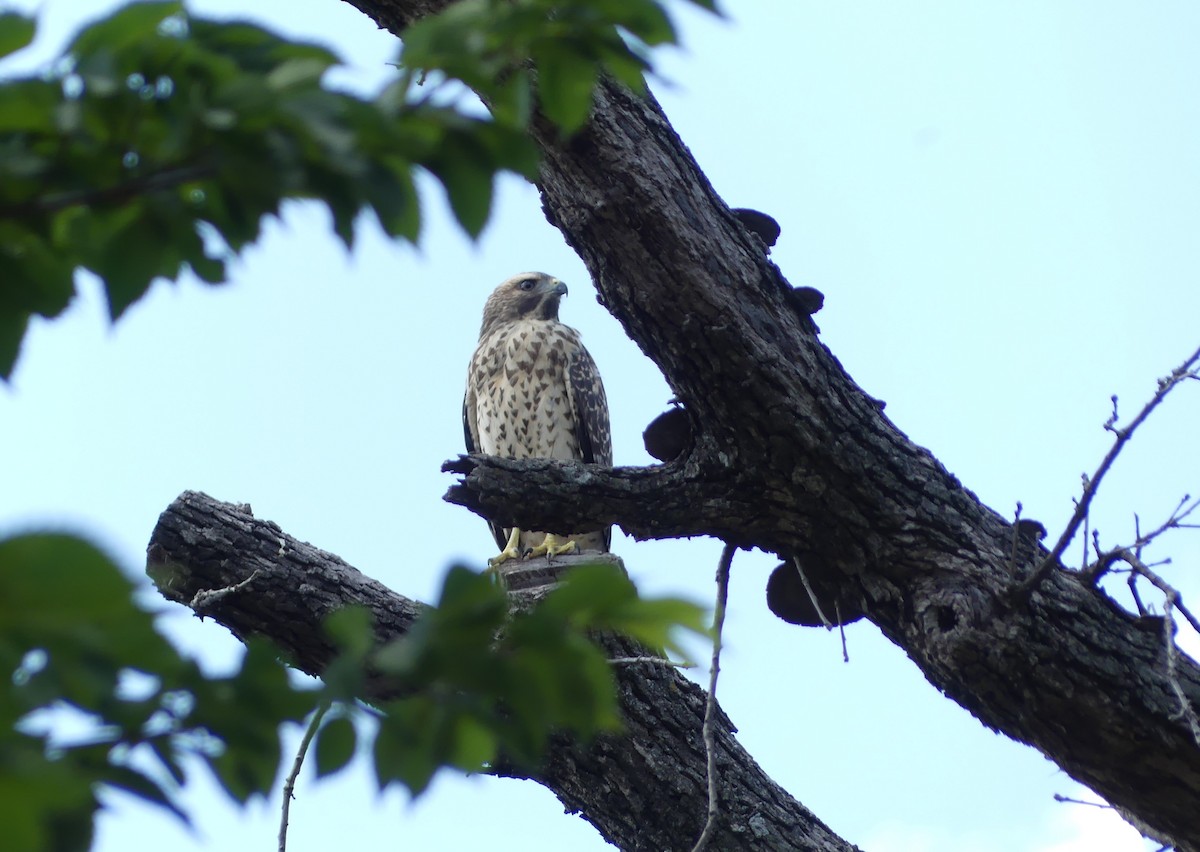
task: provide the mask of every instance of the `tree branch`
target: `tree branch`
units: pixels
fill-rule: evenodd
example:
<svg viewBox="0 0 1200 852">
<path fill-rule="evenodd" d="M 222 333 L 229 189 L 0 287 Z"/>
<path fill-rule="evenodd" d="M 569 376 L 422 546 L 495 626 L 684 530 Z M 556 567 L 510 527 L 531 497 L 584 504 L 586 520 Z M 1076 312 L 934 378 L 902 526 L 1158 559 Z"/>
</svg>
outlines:
<svg viewBox="0 0 1200 852">
<path fill-rule="evenodd" d="M 734 509 L 728 522 L 692 525 L 730 541 L 800 558 L 815 587 L 830 584 L 906 651 L 930 682 L 989 726 L 1040 749 L 1068 773 L 1182 848 L 1200 849 L 1195 803 L 1200 800 L 1200 756 L 1169 685 L 1160 639 L 1090 584 L 1053 570 L 1026 600 L 1012 601 L 1018 578 L 1009 568 L 1013 528 L 890 422 L 818 340 L 813 325 L 788 306 L 786 280 L 715 192 L 654 101 L 604 80 L 597 91 L 590 122 L 570 139 L 539 119 L 531 131 L 543 154 L 539 183 L 546 215 L 586 263 L 602 302 L 664 374 L 695 426 L 689 463 L 715 475 Z M 524 523 L 555 501 L 571 499 L 562 476 L 527 479 L 512 520 Z M 398 35 L 409 20 L 444 6 L 433 1 L 355 0 L 359 8 Z M 1200 669 L 1180 654 L 1177 677 L 1189 702 L 1200 698 Z M 501 512 L 501 493 L 484 492 L 482 476 L 473 483 L 478 504 Z M 1034 544 L 1031 559 L 1041 563 L 1048 551 Z M 475 462 L 491 475 L 503 465 Z M 649 534 L 658 522 L 652 515 L 642 525 Z"/>
<path fill-rule="evenodd" d="M 1128 426 L 1116 428 L 1118 417 L 1116 396 L 1112 397 L 1113 411 L 1104 428 L 1114 434 L 1114 442 L 1094 474 L 1085 480 L 1084 491 L 1069 522 L 1052 549 L 1034 572 L 1021 586 L 1022 592 L 1037 585 L 1047 574 L 1057 566 L 1062 555 L 1088 514 L 1092 502 L 1102 481 L 1116 459 L 1138 428 L 1161 403 L 1170 391 L 1188 378 L 1196 378 L 1195 368 L 1200 359 L 1200 347 L 1166 377 L 1159 379 L 1156 392 Z"/>
<path fill-rule="evenodd" d="M 260 634 L 274 641 L 297 668 L 318 677 L 333 656 L 319 626 L 329 613 L 351 603 L 368 607 L 375 616 L 377 641 L 384 642 L 410 629 L 423 606 L 387 590 L 336 557 L 286 535 L 273 523 L 253 518 L 248 507 L 222 503 L 197 492 L 185 492 L 162 513 L 148 547 L 147 570 L 164 597 L 188 606 L 204 589 L 236 587 L 257 572 L 257 578 L 234 593 L 211 600 L 198 615 L 219 621 L 241 639 Z M 513 777 L 529 778 L 553 790 L 569 812 L 577 812 L 594 825 L 607 840 L 626 850 L 677 849 L 701 833 L 707 805 L 706 760 L 702 734 L 706 694 L 672 667 L 662 665 L 615 665 L 625 727 L 624 735 L 602 737 L 586 748 L 557 737 L 544 768 L 530 776 L 509 770 Z M 728 719 L 720 712 L 714 731 L 723 760 L 723 819 L 714 835 L 712 847 L 727 850 L 796 849 L 844 852 L 855 850 L 770 779 L 737 742 Z M 608 637 L 604 643 L 611 658 L 643 657 L 646 651 L 628 640 Z M 369 683 L 367 699 L 386 697 L 386 683 Z"/>
<path fill-rule="evenodd" d="M 545 530 L 585 529 L 617 524 L 628 534 L 639 539 L 673 538 L 704 533 L 710 534 L 726 525 L 731 532 L 742 528 L 737 519 L 751 518 L 755 505 L 739 496 L 732 476 L 710 471 L 706 476 L 696 473 L 696 465 L 675 463 L 668 466 L 607 468 L 588 464 L 541 459 L 516 460 L 491 456 L 471 455 L 443 463 L 442 471 L 463 475 L 462 481 L 450 487 L 444 498 L 503 525 Z"/>
<path fill-rule="evenodd" d="M 107 187 L 59 192 L 0 207 L 0 219 L 15 218 L 54 212 L 76 206 L 97 206 L 109 204 L 120 204 L 137 197 L 168 189 L 173 189 L 184 184 L 212 177 L 217 171 L 210 163 L 164 167 Z"/>
<path fill-rule="evenodd" d="M 692 848 L 692 852 L 702 852 L 707 848 L 716 832 L 720 813 L 720 779 L 718 773 L 717 744 L 717 730 L 718 708 L 716 693 L 719 678 L 724 622 L 728 595 L 730 568 L 736 547 L 726 543 L 721 556 L 716 574 L 717 596 L 713 620 L 713 648 L 710 669 L 709 688 L 703 722 L 703 737 L 706 755 L 706 771 L 708 794 L 708 807 L 703 831 Z"/>
</svg>

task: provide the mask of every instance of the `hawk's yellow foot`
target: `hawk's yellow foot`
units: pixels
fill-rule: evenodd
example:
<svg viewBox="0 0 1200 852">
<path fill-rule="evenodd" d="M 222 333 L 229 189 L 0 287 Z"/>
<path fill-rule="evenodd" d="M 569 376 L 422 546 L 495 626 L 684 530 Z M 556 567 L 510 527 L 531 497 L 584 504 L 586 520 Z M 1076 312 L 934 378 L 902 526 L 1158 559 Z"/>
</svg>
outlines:
<svg viewBox="0 0 1200 852">
<path fill-rule="evenodd" d="M 511 532 L 505 546 L 501 552 L 488 560 L 489 570 L 507 561 L 520 558 L 522 554 L 519 549 L 519 544 L 521 533 L 519 529 L 514 527 Z"/>
<path fill-rule="evenodd" d="M 549 558 L 560 555 L 572 553 L 578 549 L 575 540 L 568 538 L 564 539 L 547 532 L 542 543 L 533 548 L 529 553 L 530 558 L 544 554 Z"/>
</svg>

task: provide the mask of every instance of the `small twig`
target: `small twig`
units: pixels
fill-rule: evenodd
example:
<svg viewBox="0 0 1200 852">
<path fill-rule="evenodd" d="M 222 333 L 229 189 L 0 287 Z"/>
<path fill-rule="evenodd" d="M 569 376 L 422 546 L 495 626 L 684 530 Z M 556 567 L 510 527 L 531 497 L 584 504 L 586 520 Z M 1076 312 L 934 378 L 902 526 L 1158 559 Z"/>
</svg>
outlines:
<svg viewBox="0 0 1200 852">
<path fill-rule="evenodd" d="M 832 629 L 833 625 L 825 615 L 817 598 L 806 576 L 799 558 L 793 556 L 792 561 L 812 604 L 826 629 Z"/>
<path fill-rule="evenodd" d="M 1166 663 L 1168 680 L 1181 708 L 1176 718 L 1181 718 L 1188 723 L 1194 741 L 1200 747 L 1200 719 L 1183 689 L 1178 677 L 1177 663 L 1179 653 L 1174 640 L 1175 624 L 1173 616 L 1173 610 L 1177 604 L 1177 592 L 1173 588 L 1165 594 L 1163 627 L 1164 641 L 1166 648 Z"/>
<path fill-rule="evenodd" d="M 716 721 L 717 711 L 716 694 L 720 665 L 720 656 L 722 645 L 722 633 L 728 595 L 729 577 L 732 558 L 738 546 L 727 543 L 722 553 L 716 574 L 717 594 L 713 627 L 713 649 L 709 687 L 702 730 L 707 760 L 708 807 L 706 821 L 703 831 L 693 847 L 692 852 L 703 852 L 714 833 L 719 813 L 716 743 Z"/>
<path fill-rule="evenodd" d="M 1168 682 L 1180 706 L 1179 712 L 1175 717 L 1187 722 L 1194 741 L 1200 746 L 1200 718 L 1185 692 L 1178 678 L 1178 661 L 1179 653 L 1175 640 L 1176 625 L 1174 615 L 1176 611 L 1183 615 L 1194 630 L 1200 633 L 1200 621 L 1182 604 L 1178 591 L 1153 571 L 1141 559 L 1138 553 L 1128 548 L 1120 548 L 1104 555 L 1111 561 L 1121 560 L 1131 567 L 1130 586 L 1141 615 L 1145 610 L 1134 586 L 1136 576 L 1142 576 L 1164 594 L 1163 636 L 1166 656 L 1166 670 Z"/>
<path fill-rule="evenodd" d="M 1049 554 L 1027 580 L 1018 587 L 1018 593 L 1025 594 L 1042 581 L 1057 564 L 1087 516 L 1092 501 L 1104 477 L 1120 453 L 1139 427 L 1163 400 L 1169 391 L 1186 379 L 1198 377 L 1194 369 L 1200 359 L 1200 347 L 1166 377 L 1159 379 L 1157 391 L 1129 425 L 1123 428 L 1116 428 L 1117 409 L 1116 396 L 1113 397 L 1113 412 L 1104 427 L 1116 436 L 1112 446 L 1091 478 L 1086 481 L 1085 489 L 1067 526 Z"/>
<path fill-rule="evenodd" d="M 1022 503 L 1018 500 L 1016 504 L 1012 529 L 1010 548 L 1009 562 L 1008 567 L 1010 575 L 1015 575 L 1017 568 L 1017 554 L 1018 544 L 1020 537 L 1019 533 L 1022 508 Z"/>
<path fill-rule="evenodd" d="M 843 662 L 849 663 L 848 651 L 845 630 L 845 624 L 840 612 L 840 602 L 836 598 L 834 603 L 835 609 L 835 613 L 838 619 L 838 625 L 843 654 Z"/>
<path fill-rule="evenodd" d="M 1191 528 L 1195 525 L 1181 523 L 1200 507 L 1200 497 L 1193 501 L 1189 494 L 1185 494 L 1167 520 L 1157 528 L 1143 535 L 1140 531 L 1140 520 L 1135 514 L 1135 532 L 1137 537 L 1133 546 L 1137 555 L 1141 557 L 1141 550 L 1167 531 L 1182 528 Z"/>
<path fill-rule="evenodd" d="M 77 206 L 93 207 L 109 204 L 122 204 L 134 198 L 163 190 L 172 189 L 184 184 L 213 177 L 216 173 L 216 168 L 210 164 L 165 167 L 108 187 L 66 191 L 39 197 L 0 207 L 0 219 L 10 219 L 55 212 Z"/>
<path fill-rule="evenodd" d="M 1090 518 L 1085 514 L 1084 521 L 1084 529 L 1082 539 L 1082 565 L 1086 567 L 1088 560 L 1088 547 Z"/>
<path fill-rule="evenodd" d="M 329 702 L 325 702 L 315 710 L 299 746 L 292 768 L 284 784 L 280 826 L 278 842 L 278 852 L 286 852 L 290 804 L 294 796 L 295 785 L 308 749 L 322 721 L 324 716 L 331 706 Z"/>
<path fill-rule="evenodd" d="M 1122 549 L 1117 552 L 1117 557 L 1128 564 L 1139 575 L 1144 577 L 1169 598 L 1173 607 L 1180 612 L 1196 632 L 1200 634 L 1200 620 L 1185 607 L 1179 597 L 1178 591 L 1127 549 Z"/>
<path fill-rule="evenodd" d="M 253 573 L 244 580 L 234 585 L 217 589 L 201 590 L 196 593 L 189 605 L 193 610 L 198 612 L 202 609 L 207 608 L 227 596 L 243 589 L 251 583 L 259 574 L 259 570 L 255 569 Z"/>
<path fill-rule="evenodd" d="M 1147 610 L 1142 601 L 1139 593 L 1137 589 L 1137 579 L 1138 573 L 1131 571 L 1128 580 L 1128 585 L 1133 599 L 1137 608 L 1139 617 L 1143 617 L 1147 615 Z"/>
<path fill-rule="evenodd" d="M 682 669 L 688 669 L 696 667 L 694 663 L 686 662 L 678 662 L 665 657 L 649 656 L 638 656 L 634 657 L 625 657 L 611 658 L 607 661 L 613 665 L 623 665 L 644 664 L 659 665 Z"/>
<path fill-rule="evenodd" d="M 1053 797 L 1056 802 L 1076 804 L 1088 806 L 1106 810 L 1113 810 L 1111 805 L 1104 803 L 1091 802 L 1083 800 L 1076 799 L 1059 794 L 1054 794 Z"/>
</svg>

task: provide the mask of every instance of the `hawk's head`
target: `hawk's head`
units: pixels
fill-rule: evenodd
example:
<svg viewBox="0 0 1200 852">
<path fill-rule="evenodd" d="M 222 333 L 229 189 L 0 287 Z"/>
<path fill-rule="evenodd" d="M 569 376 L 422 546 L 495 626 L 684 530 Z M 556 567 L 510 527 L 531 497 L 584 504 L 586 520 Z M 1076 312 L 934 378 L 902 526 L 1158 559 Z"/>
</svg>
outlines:
<svg viewBox="0 0 1200 852">
<path fill-rule="evenodd" d="M 521 319 L 557 320 L 560 298 L 568 292 L 566 285 L 556 278 L 540 272 L 529 272 L 516 275 L 506 280 L 495 289 L 485 304 L 480 337 L 484 337 L 497 326 Z"/>
</svg>

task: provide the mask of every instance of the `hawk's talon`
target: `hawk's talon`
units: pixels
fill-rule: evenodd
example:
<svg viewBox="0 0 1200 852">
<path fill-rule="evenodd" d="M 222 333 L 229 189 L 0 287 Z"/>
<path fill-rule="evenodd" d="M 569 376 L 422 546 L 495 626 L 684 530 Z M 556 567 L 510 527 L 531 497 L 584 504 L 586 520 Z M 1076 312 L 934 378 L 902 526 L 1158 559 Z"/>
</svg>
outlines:
<svg viewBox="0 0 1200 852">
<path fill-rule="evenodd" d="M 577 549 L 577 544 L 575 540 L 568 538 L 564 540 L 551 533 L 547 533 L 542 543 L 530 550 L 528 555 L 531 557 L 545 554 L 548 562 L 556 556 L 574 553 Z"/>
<path fill-rule="evenodd" d="M 519 548 L 519 543 L 521 532 L 519 529 L 514 527 L 511 532 L 505 546 L 501 552 L 488 560 L 488 566 L 489 570 L 493 570 L 503 562 L 524 558 Z"/>
</svg>

